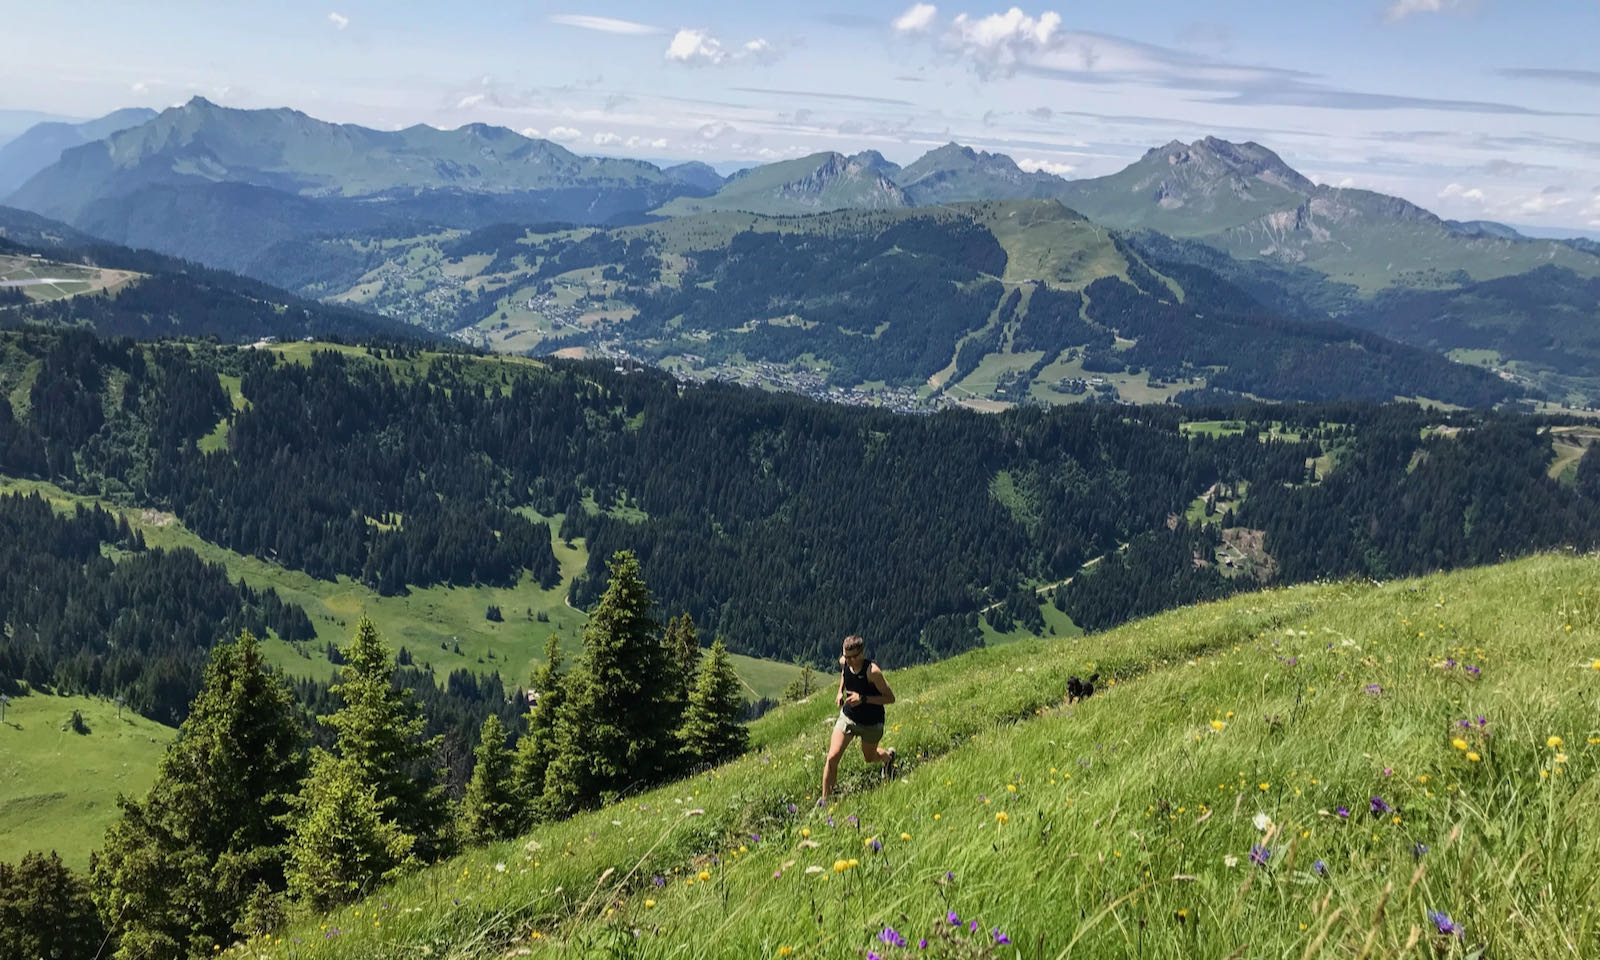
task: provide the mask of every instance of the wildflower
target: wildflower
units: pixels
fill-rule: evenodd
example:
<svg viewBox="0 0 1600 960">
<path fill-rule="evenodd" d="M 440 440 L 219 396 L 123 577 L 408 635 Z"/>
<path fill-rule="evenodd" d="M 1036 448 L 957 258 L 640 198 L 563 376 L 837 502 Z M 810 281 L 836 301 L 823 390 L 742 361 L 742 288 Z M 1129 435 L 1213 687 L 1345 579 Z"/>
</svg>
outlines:
<svg viewBox="0 0 1600 960">
<path fill-rule="evenodd" d="M 899 838 L 903 841 L 907 841 L 911 840 L 910 834 L 903 831 Z"/>
<path fill-rule="evenodd" d="M 1467 750 L 1469 745 L 1465 739 L 1459 737 L 1452 740 L 1452 745 L 1455 749 L 1463 751 Z"/>
<path fill-rule="evenodd" d="M 1016 793 L 1016 788 L 1015 784 L 1007 784 L 1007 791 L 1011 793 Z"/>
<path fill-rule="evenodd" d="M 1266 831 L 1273 825 L 1270 816 L 1264 813 L 1257 813 L 1253 819 L 1253 824 L 1258 831 Z"/>
<path fill-rule="evenodd" d="M 787 812 L 791 814 L 797 813 L 797 807 L 794 803 L 787 804 Z"/>
<path fill-rule="evenodd" d="M 979 929 L 978 921 L 972 919 L 969 923 L 968 928 L 969 932 L 975 932 Z"/>
<path fill-rule="evenodd" d="M 1562 737 L 1558 735 L 1552 735 L 1547 740 L 1547 746 L 1551 748 L 1557 748 L 1563 745 L 1564 741 Z"/>
<path fill-rule="evenodd" d="M 1214 719 L 1209 723 L 1213 730 L 1220 732 L 1225 728 L 1226 724 L 1224 721 Z"/>
<path fill-rule="evenodd" d="M 664 877 L 660 876 L 656 876 L 651 879 L 653 884 L 658 887 L 664 887 L 668 884 Z"/>
<path fill-rule="evenodd" d="M 996 812 L 995 818 L 998 823 L 1003 825 L 1009 822 L 1009 816 L 1005 811 Z"/>
<path fill-rule="evenodd" d="M 997 927 L 992 930 L 992 935 L 994 940 L 997 945 L 1007 945 L 1011 943 L 1010 938 Z"/>
<path fill-rule="evenodd" d="M 645 907 L 648 909 L 653 909 L 656 905 L 656 901 L 653 899 L 645 899 Z"/>
<path fill-rule="evenodd" d="M 1414 858 L 1419 859 L 1428 852 L 1430 848 L 1427 845 L 1417 841 L 1413 846 L 1412 851 Z"/>
<path fill-rule="evenodd" d="M 919 939 L 918 945 L 920 949 L 926 950 L 928 947 L 928 942 L 926 937 Z"/>
<path fill-rule="evenodd" d="M 954 926 L 960 926 L 961 922 L 958 915 L 955 911 L 948 911 L 946 919 L 949 925 Z"/>
<path fill-rule="evenodd" d="M 778 956 L 785 957 L 792 955 L 793 951 L 792 947 L 788 945 L 782 945 L 777 949 Z"/>
<path fill-rule="evenodd" d="M 865 845 L 870 847 L 875 853 L 882 851 L 883 846 L 881 842 L 878 838 L 874 837 L 867 841 Z"/>
<path fill-rule="evenodd" d="M 802 828 L 801 833 L 802 838 L 809 838 L 811 834 L 810 828 Z"/>
<path fill-rule="evenodd" d="M 1433 923 L 1440 934 L 1447 936 L 1453 935 L 1459 937 L 1464 936 L 1464 932 L 1460 925 L 1455 922 L 1443 911 L 1429 911 L 1428 918 Z"/>
<path fill-rule="evenodd" d="M 703 870 L 699 874 L 699 879 L 703 882 L 708 882 L 711 878 L 711 874 L 707 871 Z"/>
<path fill-rule="evenodd" d="M 1559 763 L 1566 763 L 1568 759 L 1566 754 L 1563 752 L 1558 752 L 1554 758 L 1554 762 Z"/>
<path fill-rule="evenodd" d="M 1464 668 L 1467 673 L 1475 677 L 1481 674 L 1481 668 L 1476 666 L 1468 665 L 1464 667 Z"/>
<path fill-rule="evenodd" d="M 839 859 L 834 862 L 833 867 L 834 872 L 843 872 L 849 868 L 848 860 Z"/>
<path fill-rule="evenodd" d="M 1370 808 L 1372 813 L 1376 815 L 1388 814 L 1392 809 L 1390 805 L 1379 796 L 1374 796 L 1370 798 Z"/>
<path fill-rule="evenodd" d="M 878 939 L 889 946 L 900 947 L 906 947 L 906 942 L 902 935 L 896 931 L 891 927 L 885 927 L 878 936 Z"/>
<path fill-rule="evenodd" d="M 1320 876 L 1327 876 L 1327 867 L 1325 861 L 1318 859 L 1313 862 L 1312 868 L 1314 872 Z"/>
<path fill-rule="evenodd" d="M 1231 869 L 1237 867 L 1239 861 L 1237 857 L 1231 854 L 1223 856 L 1225 866 Z"/>
<path fill-rule="evenodd" d="M 1471 762 L 1478 762 L 1481 760 L 1481 756 L 1475 751 L 1469 751 L 1466 755 L 1466 759 Z"/>
<path fill-rule="evenodd" d="M 1342 805 L 1337 807 L 1336 814 L 1342 819 L 1348 819 L 1350 815 L 1348 808 Z"/>
<path fill-rule="evenodd" d="M 1262 867 L 1266 866 L 1271 856 L 1271 851 L 1265 846 L 1261 844 L 1256 844 L 1251 848 L 1250 858 L 1251 862 Z"/>
<path fill-rule="evenodd" d="M 868 951 L 867 956 L 867 960 L 882 960 L 882 958 L 876 953 L 872 951 Z"/>
<path fill-rule="evenodd" d="M 1382 695 L 1383 688 L 1377 683 L 1365 685 L 1362 690 L 1368 694 L 1374 696 Z"/>
</svg>

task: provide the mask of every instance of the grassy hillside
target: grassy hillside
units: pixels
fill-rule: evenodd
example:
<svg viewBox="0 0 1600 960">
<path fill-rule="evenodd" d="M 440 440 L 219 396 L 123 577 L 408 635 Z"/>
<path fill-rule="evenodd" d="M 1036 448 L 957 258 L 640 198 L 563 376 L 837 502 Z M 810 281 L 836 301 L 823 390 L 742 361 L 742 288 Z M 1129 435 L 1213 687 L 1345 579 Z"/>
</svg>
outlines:
<svg viewBox="0 0 1600 960">
<path fill-rule="evenodd" d="M 826 696 L 770 714 L 755 725 L 753 753 L 699 777 L 425 870 L 349 908 L 237 949 L 247 956 L 389 957 L 613 954 L 634 957 L 896 957 L 927 937 L 932 957 L 1592 956 L 1600 949 L 1600 850 L 1594 774 L 1600 755 L 1600 558 L 1543 556 L 1405 583 L 1302 586 L 1176 612 L 1093 637 L 1012 644 L 889 676 L 899 695 L 887 740 L 903 757 L 901 778 L 881 787 L 850 757 L 839 798 L 826 810 L 811 811 L 831 705 Z M 1094 670 L 1107 679 L 1099 695 L 1073 706 L 1062 701 L 1066 675 Z"/>
<path fill-rule="evenodd" d="M 117 706 L 103 700 L 37 694 L 11 699 L 0 727 L 0 862 L 15 862 L 30 850 L 55 850 L 74 868 L 87 868 L 90 851 L 100 845 L 104 831 L 118 815 L 115 800 L 119 792 L 141 797 L 154 779 L 157 762 L 177 731 L 124 710 L 119 720 Z M 81 710 L 88 732 L 79 734 L 66 726 L 73 710 Z"/>
<path fill-rule="evenodd" d="M 122 510 L 130 522 L 142 532 L 149 546 L 193 549 L 203 560 L 224 565 L 232 578 L 244 580 L 254 588 L 274 588 L 283 599 L 304 607 L 318 633 L 316 642 L 294 645 L 270 638 L 264 645 L 275 665 L 294 676 L 331 677 L 336 669 L 325 656 L 325 644 L 345 645 L 361 615 L 370 617 L 393 648 L 407 647 L 418 665 L 431 664 L 441 682 L 454 669 L 464 668 L 478 673 L 499 672 L 510 688 L 526 682 L 535 663 L 542 661 L 545 638 L 555 632 L 570 657 L 580 649 L 585 613 L 566 604 L 566 583 L 583 570 L 588 555 L 581 537 L 568 546 L 552 532 L 552 546 L 561 565 L 562 584 L 546 591 L 526 577 L 516 587 L 420 587 L 403 596 L 385 597 L 346 577 L 327 582 L 258 558 L 245 556 L 201 539 L 170 514 L 156 510 Z M 778 697 L 799 669 L 789 664 L 736 655 L 733 659 L 751 700 Z M 39 492 L 64 508 L 94 501 L 42 482 L 0 477 L 0 492 Z M 490 604 L 502 608 L 504 622 L 489 622 L 484 615 Z M 560 517 L 552 521 L 552 531 L 560 527 Z M 101 502 L 107 509 L 118 510 L 117 505 Z"/>
</svg>

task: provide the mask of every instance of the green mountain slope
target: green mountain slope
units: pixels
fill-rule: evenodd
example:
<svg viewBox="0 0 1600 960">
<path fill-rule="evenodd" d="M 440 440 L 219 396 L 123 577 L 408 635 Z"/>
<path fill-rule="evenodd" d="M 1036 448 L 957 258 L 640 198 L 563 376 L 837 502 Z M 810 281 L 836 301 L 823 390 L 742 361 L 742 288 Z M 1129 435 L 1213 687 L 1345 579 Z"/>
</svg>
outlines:
<svg viewBox="0 0 1600 960">
<path fill-rule="evenodd" d="M 844 209 L 885 209 L 911 205 L 903 192 L 890 177 L 897 169 L 873 151 L 851 156 L 830 152 L 764 165 L 733 174 L 714 195 L 702 198 L 678 198 L 655 211 L 660 215 L 671 216 L 719 211 L 739 211 L 770 215 L 793 215 Z"/>
<path fill-rule="evenodd" d="M 30 179 L 14 195 L 10 203 L 70 222 L 94 199 L 125 194 L 147 185 L 218 182 L 244 183 L 307 196 L 363 196 L 394 190 L 415 191 L 442 188 L 482 192 L 528 191 L 586 185 L 623 187 L 666 184 L 668 179 L 655 166 L 637 161 L 580 157 L 551 142 L 524 137 L 505 128 L 474 124 L 446 132 L 423 124 L 392 132 L 323 122 L 291 109 L 245 110 L 220 107 L 198 96 L 182 106 L 169 109 L 147 122 L 66 153 L 59 163 Z"/>
<path fill-rule="evenodd" d="M 30 850 L 56 850 L 74 869 L 86 869 L 90 852 L 100 846 L 104 831 L 118 816 L 117 795 L 142 796 L 154 778 L 157 763 L 177 730 L 144 718 L 104 700 L 72 696 L 35 695 L 11 698 L 0 726 L 0 862 L 14 863 Z M 87 732 L 72 731 L 68 722 L 74 711 L 81 712 Z"/>
<path fill-rule="evenodd" d="M 1594 720 L 1600 641 L 1596 559 L 1547 556 L 1417 581 L 1293 588 L 1185 610 L 1077 641 L 1026 642 L 888 675 L 897 695 L 885 741 L 901 754 L 901 778 L 880 787 L 852 755 L 844 761 L 849 780 L 833 806 L 811 814 L 832 703 L 826 699 L 774 712 L 753 725 L 753 753 L 708 773 L 432 867 L 343 910 L 292 925 L 248 948 L 252 957 L 298 957 L 311 941 L 328 958 L 550 956 L 623 949 L 633 957 L 840 957 L 920 955 L 947 957 L 1306 956 L 1585 956 L 1600 949 L 1594 902 L 1600 865 L 1593 789 L 1600 751 Z M 1063 703 L 1066 677 L 1098 671 L 1108 686 L 1078 705 Z"/>
<path fill-rule="evenodd" d="M 1545 265 L 1565 267 L 1589 275 L 1600 274 L 1600 258 L 1588 257 L 1558 242 L 1537 240 L 1448 223 L 1408 201 L 1376 193 L 1313 184 L 1266 148 L 1254 143 L 1235 144 L 1209 137 L 1187 145 L 1176 141 L 1151 151 L 1118 174 L 1069 182 L 1059 199 L 1098 222 L 1119 229 L 1149 229 L 1175 237 L 1201 239 L 1236 257 L 1305 265 L 1338 282 L 1351 283 L 1364 292 L 1395 286 L 1442 287 L 1523 272 Z"/>
<path fill-rule="evenodd" d="M 977 151 L 954 142 L 929 152 L 897 173 L 894 179 L 916 206 L 945 204 L 964 201 L 1060 197 L 1065 184 L 1062 179 L 1047 173 L 1022 171 L 1009 156 Z"/>
</svg>

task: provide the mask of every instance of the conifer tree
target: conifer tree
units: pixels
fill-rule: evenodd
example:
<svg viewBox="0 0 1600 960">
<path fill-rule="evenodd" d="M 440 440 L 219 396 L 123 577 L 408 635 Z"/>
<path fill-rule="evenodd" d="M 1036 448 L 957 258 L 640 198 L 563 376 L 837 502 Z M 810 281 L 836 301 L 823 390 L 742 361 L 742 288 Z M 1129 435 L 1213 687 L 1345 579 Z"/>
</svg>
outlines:
<svg viewBox="0 0 1600 960">
<path fill-rule="evenodd" d="M 95 956 L 104 943 L 105 931 L 83 880 L 67 868 L 54 851 L 47 855 L 33 851 L 25 855 L 16 867 L 0 862 L 0 960 L 38 960 L 42 958 L 89 958 Z"/>
<path fill-rule="evenodd" d="M 105 845 L 92 859 L 91 881 L 96 902 L 119 938 L 118 958 L 210 956 L 216 946 L 231 940 L 246 912 L 269 912 L 259 899 L 279 895 L 285 888 L 286 827 L 282 821 L 305 768 L 300 753 L 304 736 L 293 695 L 282 679 L 269 671 L 257 640 L 246 630 L 235 642 L 216 646 L 189 715 L 163 759 L 155 782 L 143 802 L 119 797 L 123 814 L 107 833 Z"/>
<path fill-rule="evenodd" d="M 424 739 L 425 721 L 421 707 L 410 689 L 393 689 L 395 662 L 371 620 L 362 616 L 351 644 L 342 652 L 346 661 L 337 684 L 330 689 L 343 700 L 343 707 L 320 721 L 337 731 L 337 755 L 351 766 L 360 783 L 371 786 L 383 806 L 383 815 L 413 839 L 413 852 L 424 861 L 443 851 L 447 811 L 433 760 L 441 738 Z"/>
<path fill-rule="evenodd" d="M 497 714 L 490 713 L 482 725 L 479 744 L 475 752 L 475 767 L 461 803 L 459 818 L 459 833 L 465 842 L 479 844 L 514 835 L 519 825 L 511 772 L 511 753 L 506 747 L 504 730 Z"/>
<path fill-rule="evenodd" d="M 682 688 L 682 701 L 686 705 L 689 694 L 693 689 L 702 658 L 696 626 L 691 616 L 686 612 L 669 620 L 662 641 L 667 650 Z"/>
<path fill-rule="evenodd" d="M 378 796 L 377 787 L 367 779 L 356 762 L 318 749 L 312 751 L 312 769 L 302 792 L 294 799 L 295 831 L 291 842 L 287 874 L 290 895 L 316 911 L 350 902 L 372 887 L 395 877 L 412 862 L 413 836 L 405 832 L 392 817 L 395 798 Z"/>
<path fill-rule="evenodd" d="M 552 633 L 547 639 L 545 649 L 545 664 L 536 670 L 533 683 L 534 702 L 527 714 L 527 731 L 518 741 L 513 762 L 512 779 L 518 805 L 519 826 L 525 828 L 538 818 L 543 798 L 546 772 L 555 749 L 555 733 L 564 691 L 560 669 L 562 662 L 558 637 Z"/>
<path fill-rule="evenodd" d="M 608 564 L 608 586 L 585 625 L 583 655 L 565 682 L 566 693 L 555 731 L 555 751 L 545 776 L 544 808 L 547 815 L 562 816 L 584 806 L 603 802 L 629 788 L 656 782 L 670 769 L 675 754 L 677 718 L 672 711 L 676 680 L 650 611 L 655 603 L 632 552 L 618 551 Z"/>
<path fill-rule="evenodd" d="M 748 730 L 738 721 L 744 705 L 742 686 L 720 636 L 714 640 L 708 661 L 697 677 L 680 733 L 685 758 L 691 765 L 716 764 L 743 752 L 748 746 Z"/>
</svg>

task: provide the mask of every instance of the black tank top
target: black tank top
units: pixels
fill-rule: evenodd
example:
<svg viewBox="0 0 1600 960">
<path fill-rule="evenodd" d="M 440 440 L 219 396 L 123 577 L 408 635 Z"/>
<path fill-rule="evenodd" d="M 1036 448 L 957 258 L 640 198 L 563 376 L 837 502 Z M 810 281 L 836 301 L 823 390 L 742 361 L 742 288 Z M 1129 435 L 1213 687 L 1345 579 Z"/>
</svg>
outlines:
<svg viewBox="0 0 1600 960">
<path fill-rule="evenodd" d="M 863 661 L 862 671 L 858 674 L 852 671 L 846 663 L 842 668 L 843 685 L 846 693 L 855 692 L 864 697 L 881 695 L 870 679 L 869 674 L 873 661 L 869 659 Z M 843 706 L 843 713 L 848 719 L 857 724 L 872 725 L 885 723 L 885 708 L 880 704 L 859 703 L 852 707 L 847 701 Z"/>
</svg>

